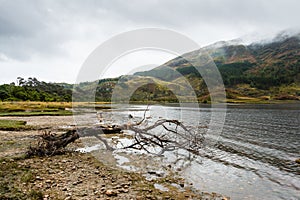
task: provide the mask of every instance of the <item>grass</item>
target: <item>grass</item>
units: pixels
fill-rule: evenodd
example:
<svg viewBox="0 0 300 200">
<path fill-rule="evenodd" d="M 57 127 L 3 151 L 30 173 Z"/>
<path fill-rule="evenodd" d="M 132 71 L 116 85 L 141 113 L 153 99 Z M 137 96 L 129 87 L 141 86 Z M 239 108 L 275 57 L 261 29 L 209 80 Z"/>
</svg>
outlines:
<svg viewBox="0 0 300 200">
<path fill-rule="evenodd" d="M 14 120 L 4 120 L 0 119 L 0 130 L 12 131 L 21 130 L 30 130 L 35 128 L 32 126 L 26 125 L 26 121 Z"/>
<path fill-rule="evenodd" d="M 100 102 L 77 102 L 72 104 L 72 102 L 29 102 L 25 101 L 23 102 L 0 102 L 0 117 L 3 116 L 19 116 L 17 117 L 26 116 L 64 116 L 73 115 L 73 112 L 66 109 L 71 109 L 74 105 L 74 107 L 87 108 L 91 108 L 95 107 L 97 109 L 107 109 L 112 108 L 108 105 L 103 105 L 108 103 Z"/>
<path fill-rule="evenodd" d="M 65 109 L 73 107 L 71 102 L 0 102 L 0 117 L 3 116 L 63 116 L 70 115 L 74 114 L 70 111 Z"/>
<path fill-rule="evenodd" d="M 61 111 L 35 111 L 29 112 L 31 111 L 21 112 L 8 112 L 0 113 L 0 117 L 13 116 L 19 117 L 34 116 L 68 116 L 73 114 L 73 112 L 65 110 Z"/>
<path fill-rule="evenodd" d="M 34 177 L 35 177 L 30 168 L 27 168 L 18 164 L 14 161 L 12 161 L 8 159 L 1 159 L 0 162 L 0 199 L 33 199 L 31 200 L 39 199 L 43 199 L 43 193 L 40 191 L 32 189 L 25 191 L 21 189 L 17 183 L 23 184 L 27 184 L 33 181 L 34 181 Z"/>
<path fill-rule="evenodd" d="M 273 100 L 275 99 L 266 100 L 262 98 L 250 98 L 244 97 L 246 98 L 227 99 L 226 102 L 226 103 L 239 104 L 281 104 L 286 103 L 284 104 L 293 103 L 297 103 L 300 101 L 298 100 Z"/>
<path fill-rule="evenodd" d="M 72 103 L 70 102 L 29 102 L 26 101 L 22 102 L 0 102 L 0 112 L 14 112 L 18 111 L 37 110 L 41 110 L 45 111 L 50 110 L 63 110 L 66 108 L 70 108 L 72 107 Z"/>
<path fill-rule="evenodd" d="M 21 177 L 21 182 L 26 183 L 27 183 L 31 182 L 35 180 L 35 177 L 31 171 L 25 171 Z"/>
<path fill-rule="evenodd" d="M 0 117 L 13 116 L 19 117 L 36 116 L 67 116 L 75 114 L 70 110 L 72 107 L 83 108 L 94 108 L 98 110 L 106 109 L 110 109 L 112 107 L 111 106 L 104 102 L 77 102 L 72 104 L 72 102 L 29 102 L 25 101 L 27 102 L 0 102 Z"/>
<path fill-rule="evenodd" d="M 275 87 L 273 87 L 268 90 L 262 90 L 252 87 L 248 84 L 240 84 L 235 88 L 226 88 L 227 98 L 227 103 L 234 103 L 259 104 L 282 103 L 290 103 L 299 102 L 300 98 L 299 96 L 300 94 L 300 86 L 296 84 L 292 84 L 287 86 Z"/>
</svg>

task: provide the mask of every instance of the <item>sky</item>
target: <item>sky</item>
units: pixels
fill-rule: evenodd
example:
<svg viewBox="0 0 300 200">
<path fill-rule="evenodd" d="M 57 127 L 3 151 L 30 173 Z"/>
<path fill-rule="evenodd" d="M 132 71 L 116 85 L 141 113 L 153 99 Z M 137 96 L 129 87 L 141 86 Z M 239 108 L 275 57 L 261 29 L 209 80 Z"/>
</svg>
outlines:
<svg viewBox="0 0 300 200">
<path fill-rule="evenodd" d="M 241 38 L 248 42 L 259 40 L 272 37 L 279 32 L 285 30 L 298 30 L 300 26 L 300 1 L 296 0 L 71 0 L 13 0 L 0 0 L 0 83 L 9 83 L 15 81 L 17 77 L 35 77 L 46 82 L 63 82 L 74 83 L 82 65 L 94 49 L 114 36 L 130 30 L 153 27 L 173 30 L 185 35 L 195 41 L 201 46 L 205 46 L 220 41 L 232 40 L 237 38 Z M 157 66 L 173 58 L 175 54 L 150 50 L 140 50 L 124 56 L 112 63 L 107 72 L 100 77 L 114 77 L 142 69 L 146 66 Z"/>
</svg>

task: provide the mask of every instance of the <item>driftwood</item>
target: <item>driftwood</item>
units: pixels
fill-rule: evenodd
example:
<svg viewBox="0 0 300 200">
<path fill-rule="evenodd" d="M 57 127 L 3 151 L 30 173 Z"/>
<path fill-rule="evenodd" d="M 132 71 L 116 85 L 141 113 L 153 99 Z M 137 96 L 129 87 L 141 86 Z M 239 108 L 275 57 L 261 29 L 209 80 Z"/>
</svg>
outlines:
<svg viewBox="0 0 300 200">
<path fill-rule="evenodd" d="M 70 130 L 63 134 L 59 135 L 49 132 L 45 132 L 39 139 L 36 146 L 30 146 L 26 156 L 43 156 L 59 154 L 65 152 L 65 147 L 76 140 L 80 137 L 95 137 L 101 141 L 105 146 L 107 150 L 113 151 L 116 147 L 111 144 L 107 138 L 100 136 L 103 134 L 107 134 L 120 133 L 124 130 L 130 130 L 133 134 L 132 143 L 126 146 L 123 146 L 122 149 L 128 149 L 143 150 L 149 153 L 162 154 L 166 151 L 172 151 L 178 149 L 182 149 L 187 151 L 196 155 L 198 155 L 204 144 L 204 132 L 199 130 L 203 130 L 207 127 L 187 127 L 181 122 L 177 120 L 160 119 L 151 125 L 148 125 L 146 118 L 146 109 L 144 115 L 139 122 L 120 125 L 104 125 L 96 127 L 89 127 L 79 128 L 75 130 Z M 154 146 L 161 151 L 160 152 L 154 151 L 156 152 L 151 151 Z M 160 132 L 156 130 L 160 128 Z"/>
<path fill-rule="evenodd" d="M 76 130 L 70 130 L 65 133 L 59 135 L 51 133 L 52 132 L 44 132 L 39 138 L 36 145 L 34 146 L 30 146 L 26 154 L 27 157 L 38 156 L 48 156 L 52 155 L 61 154 L 65 152 L 65 147 L 79 138 L 79 136 Z"/>
<path fill-rule="evenodd" d="M 62 134 L 57 134 L 45 131 L 38 139 L 36 144 L 34 146 L 30 146 L 26 154 L 27 157 L 38 156 L 49 156 L 53 155 L 62 154 L 66 152 L 65 147 L 76 140 L 80 137 L 77 131 L 78 130 L 70 130 Z M 116 133 L 117 134 L 121 132 L 122 130 L 119 126 L 113 125 L 112 126 L 108 125 L 106 126 L 102 125 L 102 126 L 95 128 L 81 128 L 79 132 L 83 132 L 84 129 L 87 134 L 86 133 L 85 136 L 89 136 L 93 135 L 94 136 L 102 133 L 107 134 L 112 134 Z"/>
<path fill-rule="evenodd" d="M 145 119 L 143 117 L 142 121 L 132 125 L 126 125 L 122 127 L 134 132 L 134 142 L 130 145 L 122 147 L 125 149 L 130 149 L 143 150 L 148 153 L 155 154 L 162 154 L 166 151 L 172 151 L 176 149 L 183 149 L 189 152 L 194 154 L 198 154 L 199 150 L 202 149 L 204 142 L 204 132 L 199 133 L 201 128 L 202 130 L 206 128 L 206 126 L 194 128 L 196 127 L 191 128 L 186 126 L 181 122 L 177 120 L 160 119 L 153 124 L 149 126 L 145 127 L 139 127 Z M 150 152 L 151 147 L 155 147 L 160 149 L 160 152 Z M 164 131 L 156 132 L 152 130 L 159 128 L 162 127 Z"/>
<path fill-rule="evenodd" d="M 101 141 L 105 145 L 106 149 L 112 151 L 116 149 L 116 148 L 120 149 L 120 145 L 117 147 L 109 141 L 106 137 L 102 137 L 101 134 L 112 133 L 117 133 L 128 130 L 133 132 L 132 137 L 132 144 L 121 144 L 121 149 L 128 149 L 143 150 L 151 154 L 162 154 L 167 151 L 171 151 L 181 149 L 185 150 L 195 155 L 199 155 L 200 151 L 203 147 L 205 142 L 205 131 L 207 127 L 205 126 L 190 127 L 186 126 L 181 122 L 177 120 L 160 119 L 149 126 L 146 115 L 147 108 L 144 113 L 143 118 L 139 121 L 135 123 L 129 123 L 121 125 L 95 127 L 91 127 L 78 129 L 79 134 L 80 132 L 80 137 L 95 137 Z M 152 151 L 154 146 L 156 151 Z"/>
</svg>

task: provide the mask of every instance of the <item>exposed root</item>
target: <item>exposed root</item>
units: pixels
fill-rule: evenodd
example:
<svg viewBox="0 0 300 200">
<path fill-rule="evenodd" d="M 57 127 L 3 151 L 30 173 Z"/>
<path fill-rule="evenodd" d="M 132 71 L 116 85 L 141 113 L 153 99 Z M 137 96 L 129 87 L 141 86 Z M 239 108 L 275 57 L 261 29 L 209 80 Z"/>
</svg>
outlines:
<svg viewBox="0 0 300 200">
<path fill-rule="evenodd" d="M 39 138 L 36 145 L 34 146 L 30 146 L 26 154 L 27 157 L 38 156 L 49 156 L 53 155 L 62 154 L 66 152 L 65 148 L 68 144 L 73 142 L 79 138 L 79 136 L 76 130 L 70 130 L 65 133 L 61 134 L 60 135 L 45 131 Z"/>
</svg>

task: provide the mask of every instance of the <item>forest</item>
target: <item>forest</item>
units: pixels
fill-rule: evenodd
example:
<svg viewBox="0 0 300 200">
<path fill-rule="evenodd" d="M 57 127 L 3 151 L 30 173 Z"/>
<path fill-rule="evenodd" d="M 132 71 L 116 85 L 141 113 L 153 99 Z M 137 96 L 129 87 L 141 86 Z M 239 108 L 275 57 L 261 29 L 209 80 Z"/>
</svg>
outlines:
<svg viewBox="0 0 300 200">
<path fill-rule="evenodd" d="M 14 82 L 7 84 L 0 85 L 0 101 L 34 101 L 57 102 L 70 102 L 72 99 L 72 90 L 65 87 L 65 86 L 55 83 L 47 83 L 43 81 L 40 81 L 36 78 L 31 78 L 31 77 L 26 80 L 22 77 L 18 77 L 16 83 Z"/>
</svg>

